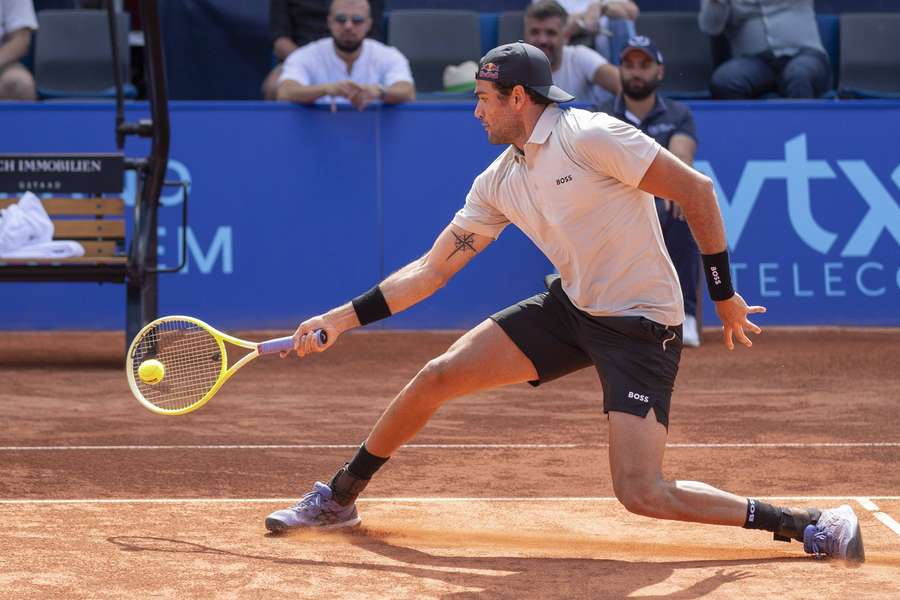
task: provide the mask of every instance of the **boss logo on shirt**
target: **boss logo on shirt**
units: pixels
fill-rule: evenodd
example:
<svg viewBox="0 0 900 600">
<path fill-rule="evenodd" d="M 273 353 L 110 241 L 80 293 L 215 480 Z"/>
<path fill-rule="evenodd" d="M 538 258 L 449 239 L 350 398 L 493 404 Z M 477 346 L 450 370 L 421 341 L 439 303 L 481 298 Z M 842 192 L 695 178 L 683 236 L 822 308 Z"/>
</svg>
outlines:
<svg viewBox="0 0 900 600">
<path fill-rule="evenodd" d="M 571 174 L 560 178 L 556 179 L 556 182 L 557 186 L 564 184 L 564 183 L 572 181 L 573 178 Z"/>
</svg>

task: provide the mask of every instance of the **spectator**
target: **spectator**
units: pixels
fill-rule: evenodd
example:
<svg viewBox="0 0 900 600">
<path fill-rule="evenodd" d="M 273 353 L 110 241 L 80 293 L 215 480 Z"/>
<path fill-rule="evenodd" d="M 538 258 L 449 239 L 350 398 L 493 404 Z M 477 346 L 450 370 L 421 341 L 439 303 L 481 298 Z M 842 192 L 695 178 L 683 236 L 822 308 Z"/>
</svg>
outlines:
<svg viewBox="0 0 900 600">
<path fill-rule="evenodd" d="M 408 61 L 399 51 L 374 40 L 365 38 L 372 25 L 368 0 L 333 0 L 328 17 L 330 36 L 308 44 L 292 52 L 285 62 L 283 72 L 279 80 L 277 99 L 306 104 L 316 102 L 349 102 L 360 111 L 376 99 L 391 104 L 415 100 L 415 90 Z"/>
<path fill-rule="evenodd" d="M 0 0 L 0 100 L 36 100 L 36 85 L 31 73 L 18 61 L 27 54 L 31 43 L 32 32 L 38 28 L 32 0 Z"/>
<path fill-rule="evenodd" d="M 568 45 L 569 39 L 566 29 L 568 14 L 557 0 L 542 0 L 529 6 L 524 15 L 524 36 L 526 42 L 541 49 L 550 61 L 554 84 L 574 95 L 579 101 L 598 104 L 620 92 L 620 79 L 618 69 L 597 52 L 585 46 L 576 46 Z"/>
<path fill-rule="evenodd" d="M 273 43 L 273 53 L 278 62 L 263 82 L 263 97 L 268 100 L 275 100 L 279 79 L 282 71 L 283 63 L 291 52 L 306 44 L 320 39 L 329 35 L 327 19 L 331 2 L 327 0 L 271 0 L 270 9 L 270 25 Z M 384 7 L 384 0 L 369 0 L 372 19 L 372 27 L 367 36 L 383 42 L 381 24 Z"/>
<path fill-rule="evenodd" d="M 692 166 L 697 145 L 694 121 L 690 110 L 687 106 L 656 94 L 656 89 L 664 76 L 663 56 L 646 36 L 636 36 L 629 41 L 622 53 L 620 66 L 622 94 L 600 107 L 602 111 L 636 127 L 665 147 L 687 165 Z M 656 206 L 666 246 L 679 277 L 684 304 L 683 345 L 699 347 L 700 341 L 697 315 L 701 270 L 701 256 L 695 240 L 678 204 L 656 197 Z"/>
<path fill-rule="evenodd" d="M 560 0 L 560 3 L 567 12 L 569 16 L 566 22 L 566 33 L 573 44 L 592 47 L 610 60 L 618 54 L 613 38 L 617 37 L 621 38 L 620 47 L 629 38 L 634 35 L 634 22 L 639 14 L 639 7 L 631 0 Z M 533 0 L 533 5 L 543 0 Z"/>
<path fill-rule="evenodd" d="M 701 9 L 698 17 L 700 30 L 712 35 L 724 33 L 730 44 L 733 58 L 720 65 L 713 74 L 710 89 L 714 99 L 752 99 L 774 92 L 789 98 L 814 98 L 820 96 L 831 87 L 831 67 L 818 32 L 813 0 L 760 0 L 753 2 L 734 0 L 701 0 Z"/>
</svg>

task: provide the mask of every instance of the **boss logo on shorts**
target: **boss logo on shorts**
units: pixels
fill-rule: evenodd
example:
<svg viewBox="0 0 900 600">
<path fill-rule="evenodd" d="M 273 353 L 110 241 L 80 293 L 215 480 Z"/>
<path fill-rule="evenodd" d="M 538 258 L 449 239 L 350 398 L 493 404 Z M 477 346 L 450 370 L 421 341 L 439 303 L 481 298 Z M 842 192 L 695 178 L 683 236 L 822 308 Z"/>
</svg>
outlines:
<svg viewBox="0 0 900 600">
<path fill-rule="evenodd" d="M 564 183 L 572 181 L 573 178 L 571 174 L 570 174 L 563 177 L 556 179 L 556 182 L 557 186 L 564 184 Z"/>
<path fill-rule="evenodd" d="M 634 392 L 628 392 L 628 398 L 637 400 L 644 403 L 649 403 L 650 399 L 648 395 L 639 394 Z"/>
</svg>

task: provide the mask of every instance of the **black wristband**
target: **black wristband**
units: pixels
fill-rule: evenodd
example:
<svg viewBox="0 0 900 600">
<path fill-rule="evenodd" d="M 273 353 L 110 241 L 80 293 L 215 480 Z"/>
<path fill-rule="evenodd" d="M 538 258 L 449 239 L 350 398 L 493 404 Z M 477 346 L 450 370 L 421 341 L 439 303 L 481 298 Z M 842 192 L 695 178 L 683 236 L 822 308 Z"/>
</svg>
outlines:
<svg viewBox="0 0 900 600">
<path fill-rule="evenodd" d="M 728 251 L 725 250 L 719 253 L 708 255 L 702 255 L 702 259 L 704 266 L 704 271 L 706 278 L 710 296 L 715 301 L 723 301 L 732 297 L 735 293 L 731 279 L 730 265 Z"/>
<path fill-rule="evenodd" d="M 392 314 L 388 305 L 378 285 L 368 291 L 352 300 L 352 304 L 361 325 L 365 325 L 388 317 Z"/>
</svg>

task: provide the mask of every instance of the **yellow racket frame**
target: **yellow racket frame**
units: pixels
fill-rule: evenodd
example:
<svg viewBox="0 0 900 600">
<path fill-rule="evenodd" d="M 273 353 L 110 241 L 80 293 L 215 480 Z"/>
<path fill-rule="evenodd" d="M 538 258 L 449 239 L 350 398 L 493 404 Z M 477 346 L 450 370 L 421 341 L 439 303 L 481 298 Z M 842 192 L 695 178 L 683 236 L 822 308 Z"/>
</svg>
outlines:
<svg viewBox="0 0 900 600">
<path fill-rule="evenodd" d="M 146 408 L 155 413 L 165 415 L 181 415 L 189 413 L 198 409 L 205 405 L 230 378 L 241 368 L 254 359 L 260 356 L 259 343 L 245 340 L 229 335 L 196 318 L 187 316 L 174 315 L 159 318 L 153 321 L 140 330 L 130 345 L 126 359 L 126 373 L 129 386 L 136 399 Z M 172 321 L 190 322 L 202 328 L 212 335 L 218 344 L 222 359 L 222 365 L 218 376 L 212 388 L 198 401 L 186 407 L 175 409 L 167 409 L 157 406 L 145 398 L 141 392 L 135 377 L 134 352 L 147 331 L 163 323 Z M 228 355 L 225 346 L 225 342 L 251 351 L 228 368 Z"/>
</svg>

